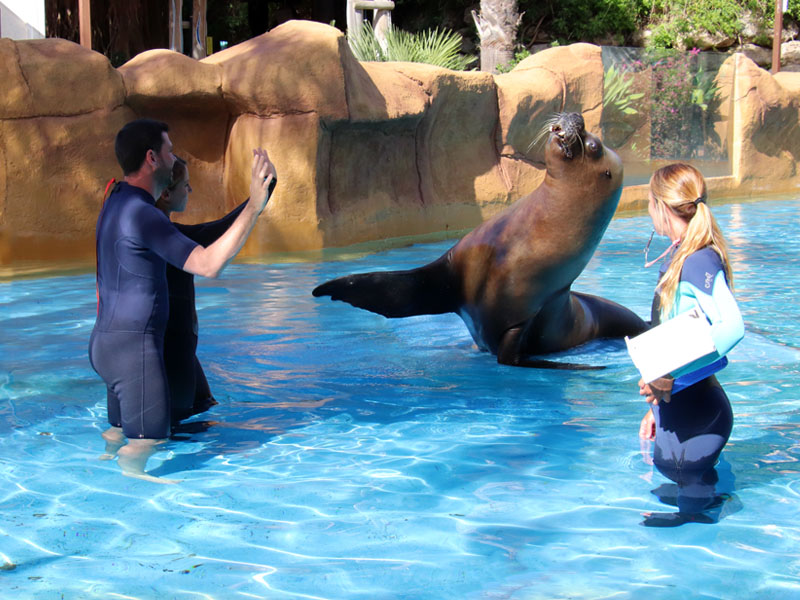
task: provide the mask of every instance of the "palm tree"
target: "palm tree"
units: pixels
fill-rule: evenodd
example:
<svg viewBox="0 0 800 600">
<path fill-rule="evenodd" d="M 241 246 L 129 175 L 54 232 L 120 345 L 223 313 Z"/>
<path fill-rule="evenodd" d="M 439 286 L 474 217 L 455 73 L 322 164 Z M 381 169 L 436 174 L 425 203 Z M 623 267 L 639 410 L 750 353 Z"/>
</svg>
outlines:
<svg viewBox="0 0 800 600">
<path fill-rule="evenodd" d="M 518 9 L 517 0 L 480 0 L 480 14 L 472 11 L 473 18 L 476 24 L 480 41 L 480 50 L 481 70 L 496 73 L 498 65 L 505 65 L 512 61 L 517 29 L 521 19 Z"/>
</svg>

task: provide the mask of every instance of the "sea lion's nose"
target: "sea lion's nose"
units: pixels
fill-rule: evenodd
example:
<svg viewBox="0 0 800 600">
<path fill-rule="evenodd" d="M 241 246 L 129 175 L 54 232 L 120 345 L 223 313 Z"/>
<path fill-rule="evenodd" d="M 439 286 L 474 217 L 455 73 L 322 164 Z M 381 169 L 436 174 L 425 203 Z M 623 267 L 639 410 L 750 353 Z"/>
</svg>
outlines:
<svg viewBox="0 0 800 600">
<path fill-rule="evenodd" d="M 564 128 L 573 130 L 581 134 L 585 129 L 585 123 L 582 114 L 574 112 L 566 115 L 564 119 Z"/>
</svg>

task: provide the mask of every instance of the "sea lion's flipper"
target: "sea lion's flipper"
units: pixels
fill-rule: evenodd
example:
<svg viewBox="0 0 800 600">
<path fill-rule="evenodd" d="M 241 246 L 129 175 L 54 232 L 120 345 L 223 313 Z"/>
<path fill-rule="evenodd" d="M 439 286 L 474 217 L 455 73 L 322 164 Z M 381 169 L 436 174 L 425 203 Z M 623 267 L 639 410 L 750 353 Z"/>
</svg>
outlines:
<svg viewBox="0 0 800 600">
<path fill-rule="evenodd" d="M 645 331 L 649 328 L 647 323 L 629 309 L 615 302 L 600 297 L 572 291 L 573 297 L 579 300 L 585 311 L 589 314 L 594 325 L 591 338 L 577 342 L 582 343 L 591 339 L 602 338 L 621 338 L 625 336 L 636 336 Z"/>
<path fill-rule="evenodd" d="M 457 311 L 460 291 L 454 284 L 445 256 L 427 265 L 416 269 L 404 271 L 375 272 L 350 275 L 329 281 L 315 288 L 312 293 L 315 297 L 330 296 L 332 300 L 339 300 L 347 302 L 354 306 L 392 318 L 405 317 L 426 314 L 440 314 Z"/>
<path fill-rule="evenodd" d="M 604 369 L 604 366 L 598 366 L 572 363 L 531 358 L 523 353 L 522 348 L 523 332 L 525 328 L 521 326 L 508 329 L 501 338 L 497 351 L 497 363 L 506 365 L 533 368 L 574 370 L 597 370 Z"/>
</svg>

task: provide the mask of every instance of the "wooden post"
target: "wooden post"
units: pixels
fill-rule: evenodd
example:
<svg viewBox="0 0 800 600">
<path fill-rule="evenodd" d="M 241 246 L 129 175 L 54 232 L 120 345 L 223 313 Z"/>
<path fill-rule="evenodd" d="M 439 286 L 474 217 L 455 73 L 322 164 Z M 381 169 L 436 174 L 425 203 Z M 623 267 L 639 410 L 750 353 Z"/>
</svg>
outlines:
<svg viewBox="0 0 800 600">
<path fill-rule="evenodd" d="M 784 3 L 788 0 L 775 0 L 775 8 L 774 25 L 772 59 L 772 64 L 771 73 L 775 74 L 780 71 L 782 32 L 783 26 L 782 22 Z"/>
<path fill-rule="evenodd" d="M 206 20 L 206 16 L 207 0 L 193 0 L 192 25 L 193 34 L 192 49 L 192 56 L 197 60 L 207 57 L 206 48 L 207 27 Z"/>
<path fill-rule="evenodd" d="M 183 37 L 182 14 L 182 8 L 183 0 L 170 0 L 169 25 L 170 29 L 169 46 L 171 50 L 181 53 L 183 52 Z"/>
<path fill-rule="evenodd" d="M 363 11 L 355 9 L 355 0 L 347 0 L 346 12 L 347 28 L 348 34 L 355 38 L 359 35 L 363 24 Z"/>
<path fill-rule="evenodd" d="M 386 50 L 386 33 L 391 27 L 391 10 L 375 10 L 373 14 L 373 30 L 375 33 L 376 38 L 385 52 Z"/>
<path fill-rule="evenodd" d="M 80 44 L 85 47 L 91 50 L 92 48 L 91 21 L 90 0 L 79 0 L 78 10 L 79 14 L 79 28 Z"/>
<path fill-rule="evenodd" d="M 351 35 L 356 36 L 359 34 L 363 25 L 363 11 L 368 10 L 373 10 L 373 30 L 379 43 L 385 50 L 385 34 L 391 25 L 391 11 L 394 7 L 394 1 L 390 0 L 347 0 L 347 22 L 348 32 L 352 32 Z"/>
</svg>

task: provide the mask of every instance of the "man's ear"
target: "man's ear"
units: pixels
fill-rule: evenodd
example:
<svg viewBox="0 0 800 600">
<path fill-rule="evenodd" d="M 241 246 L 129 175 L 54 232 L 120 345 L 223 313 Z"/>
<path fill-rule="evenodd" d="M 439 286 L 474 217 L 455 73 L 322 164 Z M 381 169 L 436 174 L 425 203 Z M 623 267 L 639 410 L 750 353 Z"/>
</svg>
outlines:
<svg viewBox="0 0 800 600">
<path fill-rule="evenodd" d="M 157 164 L 157 157 L 156 152 L 152 149 L 148 149 L 145 158 L 145 162 L 152 167 L 155 167 Z"/>
</svg>

